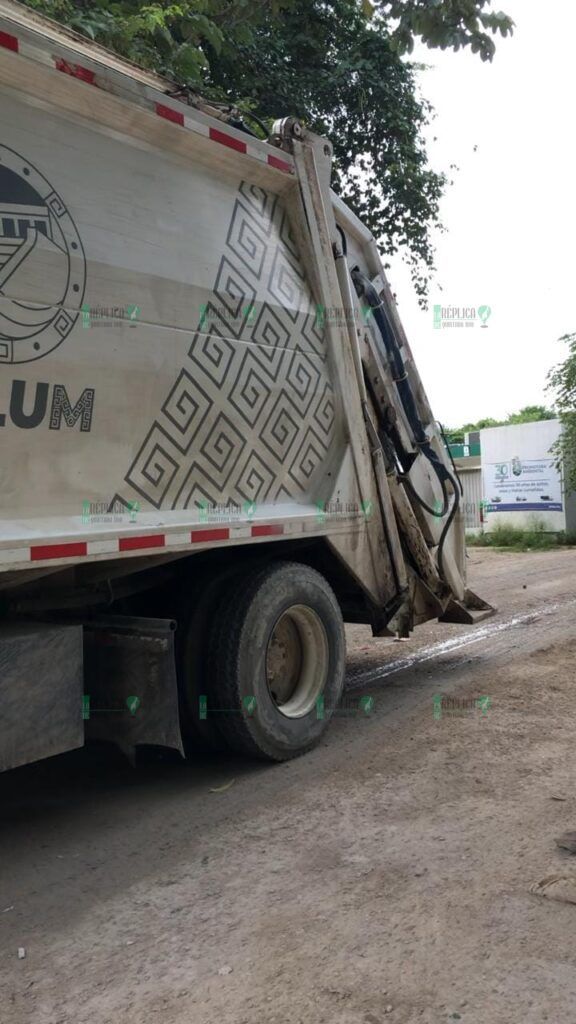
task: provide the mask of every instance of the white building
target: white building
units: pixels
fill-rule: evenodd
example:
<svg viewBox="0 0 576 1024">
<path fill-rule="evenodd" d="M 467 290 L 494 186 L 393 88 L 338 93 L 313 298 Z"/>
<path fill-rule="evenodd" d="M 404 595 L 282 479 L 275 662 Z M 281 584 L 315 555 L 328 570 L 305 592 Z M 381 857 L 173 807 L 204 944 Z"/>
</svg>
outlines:
<svg viewBox="0 0 576 1024">
<path fill-rule="evenodd" d="M 576 495 L 565 495 L 562 475 L 556 467 L 552 448 L 561 433 L 561 425 L 558 419 L 483 429 L 480 436 L 483 504 L 484 508 L 484 530 L 489 531 L 500 525 L 507 525 L 522 529 L 533 529 L 539 525 L 548 531 L 576 531 Z"/>
</svg>

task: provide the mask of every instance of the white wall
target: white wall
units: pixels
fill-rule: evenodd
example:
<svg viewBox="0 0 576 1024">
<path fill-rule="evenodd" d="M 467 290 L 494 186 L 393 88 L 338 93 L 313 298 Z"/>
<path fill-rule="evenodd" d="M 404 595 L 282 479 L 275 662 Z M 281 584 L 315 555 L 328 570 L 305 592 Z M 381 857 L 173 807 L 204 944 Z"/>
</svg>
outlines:
<svg viewBox="0 0 576 1024">
<path fill-rule="evenodd" d="M 485 528 L 488 532 L 500 524 L 526 529 L 532 528 L 537 522 L 544 523 L 546 530 L 559 531 L 566 529 L 565 504 L 561 477 L 555 467 L 551 447 L 562 431 L 558 419 L 481 430 L 481 454 L 483 498 L 485 502 Z"/>
</svg>

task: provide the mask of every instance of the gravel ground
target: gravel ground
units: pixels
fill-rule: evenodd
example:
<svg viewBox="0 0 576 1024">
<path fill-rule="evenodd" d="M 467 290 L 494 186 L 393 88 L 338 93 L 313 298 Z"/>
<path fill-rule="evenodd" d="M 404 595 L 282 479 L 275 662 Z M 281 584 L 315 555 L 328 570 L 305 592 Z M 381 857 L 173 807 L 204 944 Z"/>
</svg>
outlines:
<svg viewBox="0 0 576 1024">
<path fill-rule="evenodd" d="M 371 715 L 340 713 L 320 748 L 289 764 L 256 767 L 233 759 L 131 769 L 116 755 L 83 751 L 9 773 L 0 778 L 0 1017 L 2 1024 L 371 1024 L 429 1024 L 460 1019 L 466 1024 L 523 1024 L 572 1022 L 576 1013 L 576 906 L 532 895 L 530 884 L 552 873 L 576 874 L 574 856 L 555 847 L 554 837 L 576 825 L 574 753 L 576 632 L 576 550 L 514 554 L 474 549 L 469 560 L 470 586 L 500 609 L 495 617 L 472 628 L 433 624 L 418 628 L 410 641 L 374 640 L 362 626 L 348 629 L 349 691 L 375 698 Z"/>
</svg>

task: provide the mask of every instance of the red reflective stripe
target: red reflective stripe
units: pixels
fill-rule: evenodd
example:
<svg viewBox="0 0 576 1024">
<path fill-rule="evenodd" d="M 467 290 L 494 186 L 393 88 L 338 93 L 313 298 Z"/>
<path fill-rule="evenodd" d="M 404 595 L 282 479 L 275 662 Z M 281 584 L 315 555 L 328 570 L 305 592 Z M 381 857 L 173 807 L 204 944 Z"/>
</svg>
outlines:
<svg viewBox="0 0 576 1024">
<path fill-rule="evenodd" d="M 70 64 L 61 58 L 55 58 L 55 67 L 60 71 L 85 82 L 88 84 L 94 84 L 95 72 L 76 64 Z"/>
<path fill-rule="evenodd" d="M 293 173 L 293 167 L 285 161 L 273 155 L 268 155 L 267 160 L 269 165 L 284 172 Z"/>
<path fill-rule="evenodd" d="M 56 545 L 48 545 L 32 546 L 30 549 L 30 557 L 32 561 L 81 556 L 87 556 L 87 542 L 76 542 Z"/>
<path fill-rule="evenodd" d="M 14 36 L 4 32 L 0 31 L 0 46 L 9 50 L 16 52 L 18 52 L 19 46 L 18 39 Z"/>
<path fill-rule="evenodd" d="M 230 532 L 228 528 L 220 528 L 218 529 L 195 530 L 191 532 L 191 543 L 212 541 L 229 540 Z"/>
<path fill-rule="evenodd" d="M 127 537 L 119 539 L 119 552 L 144 549 L 161 547 L 165 547 L 165 535 L 159 534 L 157 535 L 152 535 L 132 537 Z"/>
<path fill-rule="evenodd" d="M 156 106 L 156 111 L 157 115 L 178 124 L 184 128 L 184 114 L 170 107 L 157 103 Z"/>
<path fill-rule="evenodd" d="M 256 525 L 251 527 L 251 537 L 282 535 L 284 531 L 283 525 L 279 524 L 275 524 L 273 525 Z"/>
<path fill-rule="evenodd" d="M 209 135 L 210 139 L 243 153 L 247 153 L 247 144 L 229 135 L 214 128 L 209 128 Z"/>
</svg>

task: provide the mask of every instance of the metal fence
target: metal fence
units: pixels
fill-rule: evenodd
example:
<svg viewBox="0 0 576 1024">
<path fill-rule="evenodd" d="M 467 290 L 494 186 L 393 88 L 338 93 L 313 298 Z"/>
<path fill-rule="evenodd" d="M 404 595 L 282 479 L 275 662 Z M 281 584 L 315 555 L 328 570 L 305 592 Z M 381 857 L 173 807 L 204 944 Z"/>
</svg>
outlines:
<svg viewBox="0 0 576 1024">
<path fill-rule="evenodd" d="M 463 489 L 463 493 L 461 501 L 461 505 L 464 515 L 466 530 L 479 530 L 482 524 L 481 522 L 480 505 L 482 497 L 482 479 L 481 468 L 465 470 L 460 469 L 459 474 Z"/>
</svg>

